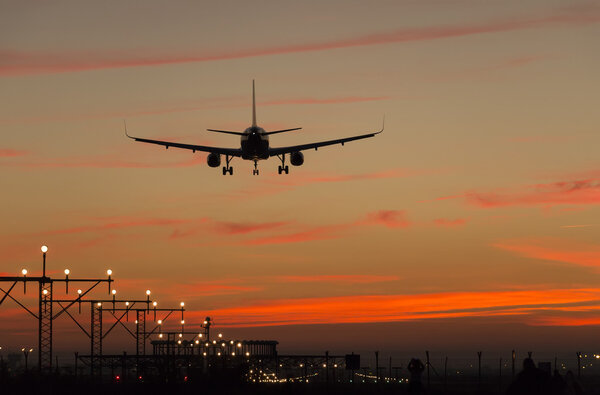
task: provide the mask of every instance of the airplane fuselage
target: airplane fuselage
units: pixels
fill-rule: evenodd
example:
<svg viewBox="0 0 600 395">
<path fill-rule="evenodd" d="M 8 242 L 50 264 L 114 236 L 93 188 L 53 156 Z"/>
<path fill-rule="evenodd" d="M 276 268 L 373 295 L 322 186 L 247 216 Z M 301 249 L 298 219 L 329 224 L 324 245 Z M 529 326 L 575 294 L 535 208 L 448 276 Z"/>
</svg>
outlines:
<svg viewBox="0 0 600 395">
<path fill-rule="evenodd" d="M 244 133 L 241 137 L 241 142 L 242 158 L 248 160 L 261 160 L 269 158 L 269 136 L 264 134 L 265 130 L 257 126 L 251 126 L 244 131 Z"/>
</svg>

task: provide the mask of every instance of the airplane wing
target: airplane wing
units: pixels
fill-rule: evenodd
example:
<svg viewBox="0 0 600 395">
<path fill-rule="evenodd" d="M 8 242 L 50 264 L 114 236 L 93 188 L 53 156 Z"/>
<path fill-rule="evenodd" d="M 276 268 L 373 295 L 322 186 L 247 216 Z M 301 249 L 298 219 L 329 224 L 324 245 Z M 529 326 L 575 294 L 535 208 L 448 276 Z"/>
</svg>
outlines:
<svg viewBox="0 0 600 395">
<path fill-rule="evenodd" d="M 134 137 L 127 134 L 126 131 L 126 136 L 136 141 L 141 142 L 165 146 L 166 150 L 171 147 L 186 149 L 194 151 L 192 152 L 199 151 L 227 155 L 231 156 L 238 157 L 242 155 L 241 149 L 214 147 L 180 143 L 163 141 Z"/>
<path fill-rule="evenodd" d="M 288 153 L 296 152 L 314 148 L 316 151 L 319 147 L 339 144 L 343 145 L 347 142 L 373 137 L 383 131 L 383 127 L 380 131 L 372 133 L 356 136 L 339 139 L 305 144 L 285 147 L 274 148 L 270 148 L 269 151 L 270 156 L 274 156 L 283 154 Z"/>
</svg>

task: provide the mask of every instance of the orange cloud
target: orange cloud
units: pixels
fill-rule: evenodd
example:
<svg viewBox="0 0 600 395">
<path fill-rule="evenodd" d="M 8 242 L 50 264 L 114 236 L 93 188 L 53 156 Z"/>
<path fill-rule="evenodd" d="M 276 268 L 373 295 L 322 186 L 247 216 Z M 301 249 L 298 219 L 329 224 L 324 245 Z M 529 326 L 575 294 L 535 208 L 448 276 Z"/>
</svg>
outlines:
<svg viewBox="0 0 600 395">
<path fill-rule="evenodd" d="M 493 243 L 494 247 L 510 251 L 525 257 L 550 261 L 566 263 L 589 267 L 600 268 L 600 246 L 596 245 L 590 245 L 561 240 L 560 239 L 542 239 L 516 240 Z"/>
<path fill-rule="evenodd" d="M 453 227 L 462 226 L 466 224 L 467 223 L 467 219 L 460 218 L 451 220 L 449 219 L 443 218 L 439 218 L 434 220 L 434 224 L 437 226 L 444 227 Z"/>
<path fill-rule="evenodd" d="M 581 326 L 596 325 L 600 325 L 600 317 L 559 317 L 553 316 L 551 317 L 541 317 L 537 318 L 531 322 L 531 325 L 536 326 Z"/>
<path fill-rule="evenodd" d="M 372 283 L 396 281 L 399 280 L 399 276 L 389 275 L 319 275 L 295 276 L 289 275 L 291 276 L 280 276 L 276 277 L 276 281 L 296 283 L 301 283 L 308 282 L 313 283 L 317 282 L 330 283 L 348 283 L 352 284 L 365 283 Z"/>
<path fill-rule="evenodd" d="M 90 232 L 98 232 L 110 230 L 115 230 L 136 227 L 161 226 L 171 226 L 198 221 L 202 222 L 205 219 L 194 220 L 157 218 L 141 219 L 128 218 L 119 218 L 115 221 L 97 225 L 92 225 L 53 230 L 41 233 L 40 235 L 53 235 L 74 234 Z"/>
<path fill-rule="evenodd" d="M 7 157 L 14 157 L 23 156 L 29 153 L 27 151 L 10 149 L 0 149 L 0 158 Z"/>
<path fill-rule="evenodd" d="M 497 33 L 537 28 L 583 26 L 599 23 L 600 17 L 597 6 L 580 7 L 562 8 L 547 16 L 523 18 L 467 25 L 418 27 L 401 29 L 380 33 L 369 34 L 357 37 L 320 42 L 261 48 L 253 48 L 230 52 L 219 52 L 200 54 L 172 55 L 145 55 L 133 57 L 128 52 L 96 53 L 91 52 L 53 53 L 37 53 L 14 50 L 0 50 L 0 56 L 3 60 L 0 70 L 0 75 L 6 76 L 51 73 L 73 72 L 102 69 L 119 68 L 215 61 L 284 54 L 323 51 L 334 49 L 407 42 L 425 41 L 490 33 Z"/>
<path fill-rule="evenodd" d="M 208 315 L 218 318 L 220 325 L 233 327 L 283 325 L 384 322 L 402 321 L 475 316 L 516 315 L 529 316 L 537 312 L 547 312 L 555 308 L 567 309 L 571 306 L 600 303 L 600 289 L 555 289 L 551 290 L 474 292 L 458 292 L 406 295 L 357 295 L 337 297 L 291 299 L 258 302 L 254 305 L 216 309 L 197 315 Z"/>
</svg>

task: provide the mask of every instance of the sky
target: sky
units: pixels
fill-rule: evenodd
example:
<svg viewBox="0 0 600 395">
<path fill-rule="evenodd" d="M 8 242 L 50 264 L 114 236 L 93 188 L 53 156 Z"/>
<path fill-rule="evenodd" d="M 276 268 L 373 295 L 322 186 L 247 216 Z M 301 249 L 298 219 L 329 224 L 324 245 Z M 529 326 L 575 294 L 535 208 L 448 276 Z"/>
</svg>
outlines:
<svg viewBox="0 0 600 395">
<path fill-rule="evenodd" d="M 1 183 L 0 272 L 15 276 L 25 267 L 33 275 L 40 272 L 41 244 L 49 245 L 48 268 L 57 277 L 68 267 L 72 276 L 103 276 L 110 267 L 119 296 L 142 299 L 147 288 L 163 307 L 185 301 L 190 326 L 211 315 L 218 329 L 237 337 L 278 339 L 282 350 L 424 349 L 469 350 L 519 347 L 544 351 L 595 346 L 595 332 L 600 324 L 600 251 L 599 68 L 600 4 L 586 1 L 545 1 L 406 0 L 369 2 L 353 1 L 169 2 L 91 1 L 0 2 L 0 177 Z M 136 143 L 124 136 L 123 119 L 132 135 L 146 138 L 238 148 L 238 137 L 205 132 L 207 128 L 242 130 L 251 124 L 251 82 L 256 79 L 257 123 L 268 130 L 303 127 L 300 131 L 270 136 L 274 147 L 350 136 L 378 130 L 385 114 L 385 132 L 374 138 L 305 152 L 305 164 L 278 176 L 276 157 L 259 163 L 260 176 L 252 176 L 252 162 L 233 159 L 234 176 L 206 166 L 206 154 Z M 36 341 L 36 323 L 9 300 L 0 307 L 0 338 L 17 348 Z M 57 335 L 55 349 L 71 351 L 84 337 L 66 342 Z M 65 333 L 78 332 L 72 323 L 64 321 Z M 22 300 L 35 303 L 32 290 Z"/>
</svg>

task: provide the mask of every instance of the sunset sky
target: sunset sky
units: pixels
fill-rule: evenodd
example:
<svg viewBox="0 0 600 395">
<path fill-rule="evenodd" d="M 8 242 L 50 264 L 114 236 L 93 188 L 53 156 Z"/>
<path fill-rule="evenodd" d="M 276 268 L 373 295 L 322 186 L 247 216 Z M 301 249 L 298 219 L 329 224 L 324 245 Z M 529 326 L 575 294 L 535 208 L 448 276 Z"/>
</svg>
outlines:
<svg viewBox="0 0 600 395">
<path fill-rule="evenodd" d="M 592 347 L 600 316 L 600 50 L 600 4 L 586 1 L 547 1 L 406 0 L 400 1 L 145 2 L 101 1 L 0 2 L 0 179 L 1 183 L 0 272 L 16 276 L 25 266 L 33 275 L 41 269 L 40 245 L 49 245 L 48 269 L 58 275 L 67 267 L 74 276 L 101 276 L 112 268 L 119 296 L 142 297 L 148 287 L 162 306 L 186 301 L 189 323 L 211 315 L 219 329 L 241 337 L 278 339 L 284 351 L 330 347 L 348 351 L 364 333 L 381 334 L 364 347 L 488 347 L 517 344 L 534 348 L 558 347 L 544 337 L 555 333 L 580 339 L 569 346 Z M 305 164 L 278 176 L 276 157 L 259 164 L 260 176 L 252 176 L 252 162 L 233 159 L 234 176 L 206 166 L 206 154 L 135 143 L 123 134 L 123 118 L 134 136 L 197 144 L 239 148 L 239 137 L 205 132 L 206 128 L 242 130 L 251 124 L 251 79 L 256 79 L 258 124 L 268 130 L 301 127 L 300 131 L 271 136 L 272 147 L 338 138 L 378 130 L 385 113 L 386 132 L 371 139 L 305 152 Z M 0 308 L 0 338 L 18 344 L 36 341 L 36 324 L 8 300 Z M 70 351 L 68 344 L 58 342 L 56 348 Z"/>
</svg>

